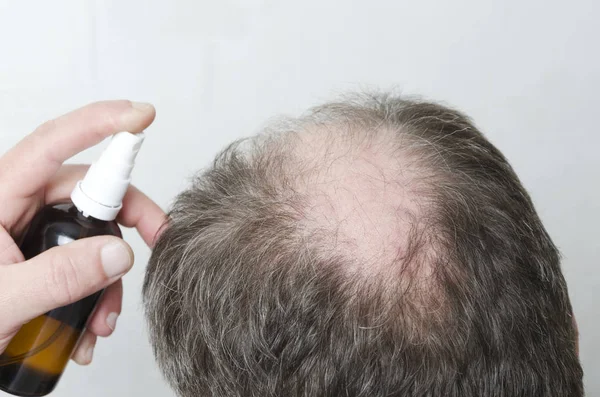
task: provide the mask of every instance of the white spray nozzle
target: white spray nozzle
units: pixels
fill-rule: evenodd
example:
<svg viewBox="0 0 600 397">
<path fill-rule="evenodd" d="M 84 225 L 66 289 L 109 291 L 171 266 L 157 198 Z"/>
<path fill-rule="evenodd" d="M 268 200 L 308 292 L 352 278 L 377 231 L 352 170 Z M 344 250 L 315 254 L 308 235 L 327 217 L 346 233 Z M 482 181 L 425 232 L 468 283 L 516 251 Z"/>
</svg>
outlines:
<svg viewBox="0 0 600 397">
<path fill-rule="evenodd" d="M 115 219 L 122 206 L 122 201 L 131 181 L 131 173 L 135 163 L 135 159 L 144 140 L 144 133 L 134 134 L 122 132 L 114 135 L 111 141 L 98 160 L 91 166 L 83 180 L 78 183 L 71 195 L 71 199 L 80 212 L 101 220 L 110 221 Z"/>
</svg>

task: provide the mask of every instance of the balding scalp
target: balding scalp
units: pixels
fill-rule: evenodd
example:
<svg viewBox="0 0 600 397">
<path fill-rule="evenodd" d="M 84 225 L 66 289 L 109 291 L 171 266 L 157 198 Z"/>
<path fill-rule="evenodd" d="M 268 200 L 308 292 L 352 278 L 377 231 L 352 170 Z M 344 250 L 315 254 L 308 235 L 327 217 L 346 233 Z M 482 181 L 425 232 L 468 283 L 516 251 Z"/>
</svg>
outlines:
<svg viewBox="0 0 600 397">
<path fill-rule="evenodd" d="M 533 396 L 583 396 L 582 373 L 576 353 L 576 338 L 567 288 L 560 269 L 559 254 L 538 217 L 529 196 L 503 155 L 459 112 L 439 105 L 390 95 L 358 95 L 315 108 L 303 116 L 275 123 L 256 137 L 230 145 L 175 201 L 167 227 L 154 248 L 144 286 L 144 300 L 154 352 L 166 377 L 181 396 L 450 396 L 528 397 Z"/>
</svg>

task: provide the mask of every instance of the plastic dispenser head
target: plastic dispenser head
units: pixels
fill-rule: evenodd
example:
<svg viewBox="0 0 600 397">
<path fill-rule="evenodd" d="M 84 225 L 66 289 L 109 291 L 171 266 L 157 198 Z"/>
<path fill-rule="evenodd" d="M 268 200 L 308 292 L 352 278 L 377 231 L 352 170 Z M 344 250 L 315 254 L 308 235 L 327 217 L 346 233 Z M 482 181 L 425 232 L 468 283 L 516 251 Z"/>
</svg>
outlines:
<svg viewBox="0 0 600 397">
<path fill-rule="evenodd" d="M 71 195 L 71 200 L 77 208 L 84 216 L 88 216 L 105 221 L 111 221 L 115 219 L 122 207 L 122 201 L 131 181 L 131 175 L 135 162 L 136 157 L 144 140 L 144 133 L 133 134 L 128 132 L 122 132 L 114 135 L 111 141 L 98 160 L 91 166 L 83 180 L 78 182 Z"/>
</svg>

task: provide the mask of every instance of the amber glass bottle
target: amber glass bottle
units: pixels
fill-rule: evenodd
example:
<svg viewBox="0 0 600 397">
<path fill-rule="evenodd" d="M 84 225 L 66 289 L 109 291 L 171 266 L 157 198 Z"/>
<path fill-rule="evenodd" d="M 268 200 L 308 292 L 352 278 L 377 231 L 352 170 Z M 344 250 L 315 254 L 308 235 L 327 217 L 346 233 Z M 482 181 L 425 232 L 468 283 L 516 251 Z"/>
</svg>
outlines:
<svg viewBox="0 0 600 397">
<path fill-rule="evenodd" d="M 100 291 L 73 304 L 53 310 L 25 324 L 0 356 L 0 389 L 15 395 L 26 396 L 44 396 L 54 389 L 70 358 L 103 291 Z M 83 238 L 104 235 L 122 236 L 120 230 L 115 221 L 104 221 L 85 216 L 71 203 L 47 206 L 38 213 L 25 234 L 20 246 L 25 258 L 29 259 L 48 249 Z"/>
<path fill-rule="evenodd" d="M 97 162 L 92 165 L 83 180 L 78 183 L 71 195 L 71 202 L 46 206 L 34 217 L 20 243 L 20 249 L 27 260 L 46 250 L 84 238 L 105 235 L 121 236 L 121 232 L 115 220 L 122 207 L 122 201 L 129 185 L 134 162 L 145 135 L 124 132 L 115 135 Z M 19 396 L 43 396 L 51 392 L 57 384 L 87 325 L 103 292 L 100 291 L 75 303 L 53 310 L 24 324 L 0 356 L 0 390 Z"/>
</svg>

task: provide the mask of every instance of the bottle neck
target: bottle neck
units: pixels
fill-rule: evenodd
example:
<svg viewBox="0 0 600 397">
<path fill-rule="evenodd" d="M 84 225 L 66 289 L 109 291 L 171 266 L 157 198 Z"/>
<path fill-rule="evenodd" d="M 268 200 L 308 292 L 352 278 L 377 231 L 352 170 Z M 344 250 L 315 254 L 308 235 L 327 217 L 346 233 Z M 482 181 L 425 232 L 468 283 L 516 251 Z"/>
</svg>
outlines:
<svg viewBox="0 0 600 397">
<path fill-rule="evenodd" d="M 116 222 L 113 220 L 104 220 L 96 218 L 87 213 L 80 211 L 73 203 L 73 209 L 74 217 L 80 224 L 93 227 L 101 227 L 109 223 Z"/>
<path fill-rule="evenodd" d="M 94 197 L 93 190 L 91 195 L 83 185 L 82 181 L 78 182 L 71 195 L 71 199 L 77 208 L 84 216 L 88 217 L 90 216 L 97 219 L 105 221 L 114 221 L 122 207 L 120 201 L 114 201 L 109 204 L 107 204 Z M 120 194 L 121 200 L 125 194 L 128 184 L 121 190 L 123 190 Z"/>
</svg>

